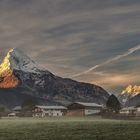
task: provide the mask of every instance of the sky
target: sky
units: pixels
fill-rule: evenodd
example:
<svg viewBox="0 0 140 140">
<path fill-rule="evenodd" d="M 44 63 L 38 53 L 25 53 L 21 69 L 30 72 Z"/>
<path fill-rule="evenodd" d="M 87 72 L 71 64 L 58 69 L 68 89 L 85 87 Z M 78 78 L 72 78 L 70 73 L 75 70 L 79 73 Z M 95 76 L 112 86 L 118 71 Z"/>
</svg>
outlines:
<svg viewBox="0 0 140 140">
<path fill-rule="evenodd" d="M 0 59 L 1 61 L 8 51 L 13 48 L 18 48 L 31 57 L 40 66 L 59 76 L 73 79 L 79 81 L 91 83 L 99 85 L 106 89 L 108 92 L 117 94 L 120 93 L 123 88 L 130 84 L 135 85 L 140 85 L 140 10 L 140 0 L 0 0 Z"/>
</svg>

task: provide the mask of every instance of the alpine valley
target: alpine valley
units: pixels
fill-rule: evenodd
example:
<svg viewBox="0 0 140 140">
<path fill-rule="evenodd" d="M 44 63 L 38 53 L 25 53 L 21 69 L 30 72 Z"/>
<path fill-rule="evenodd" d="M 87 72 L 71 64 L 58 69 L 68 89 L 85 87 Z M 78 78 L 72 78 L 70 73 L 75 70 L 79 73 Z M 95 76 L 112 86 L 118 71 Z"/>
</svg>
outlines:
<svg viewBox="0 0 140 140">
<path fill-rule="evenodd" d="M 91 84 L 79 82 L 70 79 L 64 78 L 62 78 L 53 74 L 47 70 L 42 69 L 36 65 L 36 63 L 27 56 L 24 53 L 17 49 L 13 49 L 8 52 L 8 53 L 0 66 L 0 105 L 3 105 L 7 107 L 7 108 L 11 108 L 17 105 L 21 105 L 25 100 L 34 100 L 38 102 L 40 104 L 67 104 L 71 102 L 75 101 L 94 102 L 100 104 L 105 104 L 109 96 L 109 95 L 104 89 L 99 86 Z"/>
</svg>

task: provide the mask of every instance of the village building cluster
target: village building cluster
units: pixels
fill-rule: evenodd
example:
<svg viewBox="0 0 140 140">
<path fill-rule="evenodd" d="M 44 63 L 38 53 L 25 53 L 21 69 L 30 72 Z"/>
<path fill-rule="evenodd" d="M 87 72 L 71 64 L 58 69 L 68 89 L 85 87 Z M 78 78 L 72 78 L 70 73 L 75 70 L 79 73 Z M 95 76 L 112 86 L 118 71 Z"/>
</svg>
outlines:
<svg viewBox="0 0 140 140">
<path fill-rule="evenodd" d="M 105 106 L 94 103 L 79 102 L 75 102 L 66 106 L 58 105 L 52 105 L 54 106 L 48 105 L 35 105 L 35 107 L 30 111 L 26 114 L 25 115 L 22 111 L 22 107 L 21 106 L 17 106 L 13 108 L 13 109 L 8 115 L 8 117 L 26 117 L 24 116 L 33 117 L 51 117 L 60 116 L 58 117 L 65 116 L 86 116 L 99 115 L 103 116 L 107 114 L 107 113 L 103 111 L 108 109 Z M 137 107 L 132 106 L 131 107 L 127 107 L 120 109 L 117 115 L 115 113 L 113 114 L 117 116 L 122 117 L 140 117 L 140 106 L 135 106 Z"/>
<path fill-rule="evenodd" d="M 57 105 L 57 106 L 40 105 L 36 105 L 32 111 L 32 112 L 31 116 L 34 117 L 39 117 L 56 116 L 86 116 L 98 114 L 100 113 L 103 107 L 104 106 L 94 103 L 77 102 L 74 102 L 67 106 L 61 106 Z M 20 113 L 22 109 L 20 106 L 15 106 L 17 107 L 14 107 L 12 112 L 7 115 L 10 117 L 19 116 Z"/>
</svg>

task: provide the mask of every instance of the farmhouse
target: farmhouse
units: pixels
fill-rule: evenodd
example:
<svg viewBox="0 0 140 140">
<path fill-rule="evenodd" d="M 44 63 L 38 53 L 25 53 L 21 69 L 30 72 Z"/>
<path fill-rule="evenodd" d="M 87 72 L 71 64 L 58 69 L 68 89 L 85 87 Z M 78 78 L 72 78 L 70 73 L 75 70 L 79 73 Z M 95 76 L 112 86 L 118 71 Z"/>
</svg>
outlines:
<svg viewBox="0 0 140 140">
<path fill-rule="evenodd" d="M 122 108 L 120 111 L 120 114 L 125 115 L 136 115 L 136 113 L 137 109 L 133 106 L 129 107 Z"/>
<path fill-rule="evenodd" d="M 62 106 L 41 106 L 37 105 L 33 111 L 33 115 L 34 117 L 38 117 L 53 116 L 63 116 L 65 113 L 67 109 L 66 107 Z"/>
<path fill-rule="evenodd" d="M 103 108 L 103 106 L 95 103 L 90 103 L 80 102 L 76 102 L 71 104 L 66 108 L 68 108 L 67 115 L 68 116 L 86 116 L 90 115 L 99 114 L 100 113 L 102 108 Z"/>
</svg>

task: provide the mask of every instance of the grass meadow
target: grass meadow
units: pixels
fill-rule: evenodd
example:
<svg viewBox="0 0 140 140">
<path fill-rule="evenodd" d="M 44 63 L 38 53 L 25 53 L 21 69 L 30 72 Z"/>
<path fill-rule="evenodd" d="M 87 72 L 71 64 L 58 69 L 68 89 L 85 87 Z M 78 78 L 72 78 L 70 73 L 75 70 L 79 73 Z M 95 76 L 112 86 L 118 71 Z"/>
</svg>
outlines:
<svg viewBox="0 0 140 140">
<path fill-rule="evenodd" d="M 112 120 L 102 119 L 94 117 L 72 118 L 65 117 L 57 118 L 53 117 L 55 118 L 2 118 L 0 121 L 0 140 L 140 140 L 140 121 L 126 121 Z"/>
</svg>

